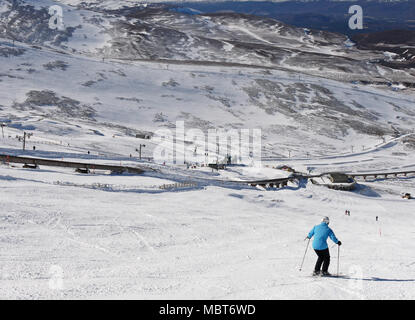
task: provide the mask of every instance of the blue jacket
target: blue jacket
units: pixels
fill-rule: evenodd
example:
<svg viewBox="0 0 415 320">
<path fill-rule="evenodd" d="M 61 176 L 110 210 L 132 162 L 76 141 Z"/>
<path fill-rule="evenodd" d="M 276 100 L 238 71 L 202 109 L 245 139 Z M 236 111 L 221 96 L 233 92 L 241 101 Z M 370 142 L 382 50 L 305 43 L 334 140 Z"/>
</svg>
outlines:
<svg viewBox="0 0 415 320">
<path fill-rule="evenodd" d="M 331 228 L 329 228 L 327 224 L 323 222 L 321 224 L 314 226 L 312 230 L 309 233 L 307 237 L 311 239 L 314 235 L 314 239 L 312 245 L 313 249 L 319 250 L 323 250 L 328 248 L 327 242 L 327 238 L 330 237 L 333 242 L 337 244 L 339 240 L 336 237 L 334 233 Z"/>
</svg>

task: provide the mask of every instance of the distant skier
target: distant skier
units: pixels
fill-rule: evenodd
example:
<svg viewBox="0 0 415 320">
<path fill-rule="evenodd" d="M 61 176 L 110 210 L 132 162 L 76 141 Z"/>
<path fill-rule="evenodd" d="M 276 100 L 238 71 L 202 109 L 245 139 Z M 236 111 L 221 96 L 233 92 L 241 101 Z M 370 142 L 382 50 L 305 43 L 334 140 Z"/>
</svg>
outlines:
<svg viewBox="0 0 415 320">
<path fill-rule="evenodd" d="M 335 235 L 331 228 L 328 227 L 329 221 L 329 217 L 323 217 L 321 224 L 314 226 L 305 239 L 310 239 L 314 236 L 312 246 L 316 253 L 318 257 L 313 274 L 314 275 L 320 275 L 321 272 L 322 275 L 329 276 L 328 268 L 330 263 L 330 256 L 328 247 L 327 242 L 327 238 L 330 237 L 332 241 L 340 246 L 342 242 L 338 240 Z"/>
</svg>

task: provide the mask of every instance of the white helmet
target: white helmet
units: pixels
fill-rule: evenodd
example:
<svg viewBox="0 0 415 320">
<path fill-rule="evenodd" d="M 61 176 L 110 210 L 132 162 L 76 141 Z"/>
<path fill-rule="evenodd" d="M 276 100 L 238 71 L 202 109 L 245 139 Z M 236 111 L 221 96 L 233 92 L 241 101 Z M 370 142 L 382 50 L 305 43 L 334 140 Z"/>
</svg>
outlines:
<svg viewBox="0 0 415 320">
<path fill-rule="evenodd" d="M 322 222 L 327 223 L 325 224 L 329 224 L 329 221 L 330 223 L 329 217 L 325 216 L 324 218 L 323 216 Z"/>
</svg>

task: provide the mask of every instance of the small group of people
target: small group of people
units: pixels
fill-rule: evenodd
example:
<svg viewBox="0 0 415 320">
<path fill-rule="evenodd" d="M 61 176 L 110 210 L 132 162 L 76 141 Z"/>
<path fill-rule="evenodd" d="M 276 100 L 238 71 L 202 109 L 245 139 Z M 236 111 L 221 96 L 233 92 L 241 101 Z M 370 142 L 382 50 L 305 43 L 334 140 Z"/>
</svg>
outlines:
<svg viewBox="0 0 415 320">
<path fill-rule="evenodd" d="M 346 210 L 345 213 L 345 215 L 350 216 L 350 210 Z"/>
<path fill-rule="evenodd" d="M 332 229 L 328 226 L 330 222 L 329 217 L 324 217 L 319 225 L 314 226 L 311 230 L 306 238 L 310 240 L 314 236 L 312 246 L 318 257 L 314 270 L 313 275 L 317 275 L 330 276 L 328 270 L 330 263 L 330 255 L 328 247 L 327 240 L 329 237 L 336 244 L 340 246 L 342 243 L 336 237 Z"/>
</svg>

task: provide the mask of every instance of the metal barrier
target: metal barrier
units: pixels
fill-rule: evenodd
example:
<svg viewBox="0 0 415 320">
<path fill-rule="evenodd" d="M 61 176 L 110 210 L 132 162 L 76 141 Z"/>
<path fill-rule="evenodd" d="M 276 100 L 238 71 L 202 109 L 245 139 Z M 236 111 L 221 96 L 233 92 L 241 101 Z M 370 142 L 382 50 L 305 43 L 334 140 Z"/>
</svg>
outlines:
<svg viewBox="0 0 415 320">
<path fill-rule="evenodd" d="M 20 164 L 39 166 L 39 165 L 72 168 L 76 169 L 97 170 L 108 170 L 114 172 L 121 173 L 125 172 L 129 173 L 140 174 L 146 171 L 153 171 L 148 168 L 137 167 L 121 166 L 100 164 L 88 163 L 55 160 L 36 158 L 15 156 L 11 155 L 0 155 L 0 161 L 7 163 L 22 163 Z"/>
</svg>

